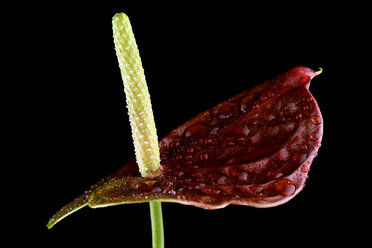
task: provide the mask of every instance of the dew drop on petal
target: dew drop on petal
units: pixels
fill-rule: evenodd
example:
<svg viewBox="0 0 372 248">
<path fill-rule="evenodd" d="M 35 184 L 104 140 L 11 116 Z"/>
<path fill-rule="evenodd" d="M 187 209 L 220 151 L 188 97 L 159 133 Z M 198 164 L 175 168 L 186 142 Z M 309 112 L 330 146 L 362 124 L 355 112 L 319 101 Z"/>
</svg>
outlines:
<svg viewBox="0 0 372 248">
<path fill-rule="evenodd" d="M 156 192 L 160 192 L 163 190 L 159 187 L 156 187 L 152 188 L 151 192 L 156 193 Z"/>
<path fill-rule="evenodd" d="M 173 141 L 168 145 L 172 148 L 174 148 L 179 146 L 180 144 L 181 143 L 177 141 Z"/>
<path fill-rule="evenodd" d="M 216 134 L 219 129 L 219 127 L 217 127 L 213 128 L 210 132 L 210 134 Z"/>
<path fill-rule="evenodd" d="M 208 158 L 208 154 L 206 153 L 201 153 L 199 157 L 201 161 L 202 160 L 207 160 Z"/>
<path fill-rule="evenodd" d="M 251 137 L 251 140 L 253 144 L 260 144 L 262 141 L 262 136 L 261 132 L 257 132 L 254 136 Z"/>
<path fill-rule="evenodd" d="M 242 172 L 241 172 L 238 178 L 243 181 L 246 181 L 248 178 L 248 173 L 244 171 Z"/>
<path fill-rule="evenodd" d="M 264 117 L 265 122 L 266 121 L 270 121 L 276 118 L 275 117 L 275 116 L 271 114 L 265 114 Z"/>
<path fill-rule="evenodd" d="M 250 131 L 248 127 L 249 126 L 245 126 L 242 130 L 242 135 L 243 133 L 246 137 L 250 132 Z"/>
<path fill-rule="evenodd" d="M 279 193 L 285 196 L 289 196 L 294 194 L 296 190 L 296 187 L 290 180 L 286 179 L 280 179 L 276 181 L 275 180 L 274 186 L 275 190 Z"/>
<path fill-rule="evenodd" d="M 223 119 L 225 119 L 229 117 L 229 115 L 220 114 L 219 116 L 218 114 L 218 118 Z"/>
<path fill-rule="evenodd" d="M 177 177 L 180 177 L 184 175 L 184 172 L 182 170 L 179 170 L 175 171 L 173 175 Z"/>
<path fill-rule="evenodd" d="M 188 147 L 187 149 L 187 153 L 192 153 L 194 150 L 194 148 L 192 147 Z"/>
<path fill-rule="evenodd" d="M 175 195 L 176 193 L 176 191 L 172 189 L 173 190 L 169 190 L 168 193 L 168 194 Z"/>
<path fill-rule="evenodd" d="M 161 141 L 160 144 L 160 148 L 164 148 L 164 149 L 168 147 L 167 143 L 163 141 Z"/>
<path fill-rule="evenodd" d="M 283 176 L 283 173 L 279 171 L 274 171 L 272 174 L 273 178 L 279 178 Z"/>
<path fill-rule="evenodd" d="M 222 184 L 226 181 L 227 177 L 223 175 L 216 181 L 220 184 Z"/>
<path fill-rule="evenodd" d="M 315 115 L 310 118 L 310 119 L 313 124 L 317 125 L 321 124 L 321 117 L 317 115 Z"/>
<path fill-rule="evenodd" d="M 192 159 L 193 157 L 193 155 L 189 154 L 191 155 L 187 155 L 186 154 L 185 159 L 189 160 L 187 159 Z"/>
<path fill-rule="evenodd" d="M 199 133 L 205 128 L 204 125 L 200 124 L 196 124 L 196 125 L 191 126 L 188 128 L 187 129 L 184 134 L 186 136 L 184 137 L 189 137 L 195 135 Z"/>
<path fill-rule="evenodd" d="M 292 158 L 292 161 L 297 161 L 301 162 L 305 160 L 307 156 L 305 153 L 295 153 Z"/>
<path fill-rule="evenodd" d="M 294 102 L 290 102 L 289 104 L 288 102 L 287 109 L 288 109 L 290 113 L 295 113 L 296 112 L 298 108 L 296 104 Z"/>
<path fill-rule="evenodd" d="M 246 112 L 247 106 L 246 104 L 241 104 L 240 109 L 242 112 Z"/>
<path fill-rule="evenodd" d="M 318 140 L 317 142 L 316 140 L 315 145 L 317 148 L 320 148 L 321 144 Z"/>
<path fill-rule="evenodd" d="M 310 139 L 315 141 L 316 140 L 318 139 L 318 134 L 315 132 L 311 133 L 310 132 L 309 137 Z"/>
<path fill-rule="evenodd" d="M 302 150 L 307 151 L 308 147 L 306 144 L 302 144 L 301 147 Z"/>
<path fill-rule="evenodd" d="M 308 167 L 305 165 L 304 164 L 301 168 L 301 172 L 306 173 L 308 172 Z"/>
<path fill-rule="evenodd" d="M 240 175 L 242 171 L 241 169 L 235 167 L 231 167 L 228 172 L 229 172 L 230 175 L 234 177 L 236 177 Z"/>
</svg>

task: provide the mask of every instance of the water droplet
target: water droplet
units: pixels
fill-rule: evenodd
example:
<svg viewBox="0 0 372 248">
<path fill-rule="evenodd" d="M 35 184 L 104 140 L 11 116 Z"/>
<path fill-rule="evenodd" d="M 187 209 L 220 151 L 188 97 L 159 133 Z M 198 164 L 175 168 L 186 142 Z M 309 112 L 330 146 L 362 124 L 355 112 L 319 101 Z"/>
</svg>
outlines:
<svg viewBox="0 0 372 248">
<path fill-rule="evenodd" d="M 313 124 L 317 125 L 321 124 L 322 121 L 320 116 L 316 115 L 315 115 L 310 118 L 310 119 Z"/>
<path fill-rule="evenodd" d="M 314 140 L 318 140 L 319 136 L 318 138 L 318 133 L 314 132 L 312 133 L 310 133 L 309 136 L 310 139 L 316 141 Z"/>
<path fill-rule="evenodd" d="M 317 142 L 316 140 L 315 145 L 317 148 L 320 148 L 321 144 L 318 140 Z"/>
<path fill-rule="evenodd" d="M 222 192 L 220 191 L 222 190 L 220 190 L 216 188 L 202 188 L 201 191 L 208 195 L 216 195 Z M 207 200 L 209 203 L 213 203 L 211 202 L 216 201 L 216 199 L 211 198 L 205 199 L 203 200 Z"/>
<path fill-rule="evenodd" d="M 254 94 L 248 94 L 244 97 L 243 98 L 240 103 L 240 109 L 242 112 L 246 112 L 246 111 L 248 107 L 251 103 L 253 100 L 255 96 Z"/>
<path fill-rule="evenodd" d="M 225 119 L 229 117 L 229 115 L 220 114 L 219 113 L 218 118 L 223 119 Z"/>
<path fill-rule="evenodd" d="M 284 179 L 279 179 L 276 181 L 275 181 L 273 185 L 276 191 L 285 196 L 290 196 L 294 194 L 296 190 L 296 186 L 290 180 L 286 179 L 282 178 Z"/>
<path fill-rule="evenodd" d="M 214 194 L 215 195 L 219 194 L 220 192 L 221 194 L 221 190 L 217 189 L 211 189 L 210 193 Z M 213 200 L 214 200 L 214 199 L 213 198 Z"/>
<path fill-rule="evenodd" d="M 265 95 L 261 95 L 260 100 L 262 101 L 266 101 L 267 100 L 267 96 Z"/>
<path fill-rule="evenodd" d="M 176 155 L 175 159 L 176 157 L 176 160 L 179 160 L 183 158 L 183 156 L 181 155 Z"/>
<path fill-rule="evenodd" d="M 235 167 L 231 167 L 229 170 L 229 175 L 230 175 L 234 177 L 236 177 L 240 175 L 242 171 L 241 169 Z"/>
<path fill-rule="evenodd" d="M 262 142 L 262 135 L 260 131 L 258 132 L 253 136 L 251 138 L 252 144 L 258 144 Z"/>
<path fill-rule="evenodd" d="M 227 141 L 229 140 L 225 141 L 222 142 L 223 146 L 224 147 L 229 146 L 233 146 L 236 144 L 232 141 Z M 243 139 L 245 140 L 244 137 Z"/>
<path fill-rule="evenodd" d="M 187 159 L 192 159 L 193 157 L 193 155 L 191 154 L 187 155 L 186 154 L 185 159 L 189 160 Z"/>
<path fill-rule="evenodd" d="M 146 183 L 138 182 L 133 184 L 132 183 L 132 188 L 145 191 L 148 190 L 148 185 Z"/>
<path fill-rule="evenodd" d="M 226 165 L 229 165 L 233 163 L 234 161 L 234 159 L 232 158 L 230 159 L 226 162 Z"/>
<path fill-rule="evenodd" d="M 274 115 L 270 114 L 265 114 L 264 117 L 265 122 L 266 121 L 270 121 L 276 118 Z"/>
<path fill-rule="evenodd" d="M 161 141 L 160 144 L 160 148 L 163 148 L 164 149 L 168 147 L 167 143 L 163 141 Z"/>
<path fill-rule="evenodd" d="M 175 195 L 176 193 L 176 191 L 172 189 L 173 190 L 169 190 L 168 193 L 168 194 Z"/>
<path fill-rule="evenodd" d="M 187 148 L 187 153 L 192 153 L 194 150 L 194 148 L 190 147 Z"/>
<path fill-rule="evenodd" d="M 248 173 L 244 171 L 242 172 L 241 172 L 238 178 L 243 181 L 246 181 L 248 178 Z"/>
<path fill-rule="evenodd" d="M 290 104 L 289 102 L 287 106 L 286 106 L 290 113 L 295 113 L 296 112 L 298 108 L 296 104 L 294 102 L 290 102 Z"/>
<path fill-rule="evenodd" d="M 184 195 L 177 195 L 177 198 L 183 200 L 186 198 Z"/>
<path fill-rule="evenodd" d="M 213 142 L 212 141 L 212 139 L 207 139 L 203 142 L 206 144 Z"/>
<path fill-rule="evenodd" d="M 222 175 L 217 181 L 217 183 L 222 184 L 226 181 L 227 177 L 224 175 Z"/>
<path fill-rule="evenodd" d="M 261 186 L 257 185 L 253 185 L 249 187 L 250 190 L 256 194 L 260 194 L 259 195 L 263 193 L 261 192 L 265 189 Z"/>
<path fill-rule="evenodd" d="M 184 175 L 184 172 L 180 170 L 176 170 L 173 175 L 177 177 L 180 177 Z"/>
<path fill-rule="evenodd" d="M 173 141 L 168 145 L 172 148 L 175 148 L 179 146 L 180 144 L 181 143 L 177 141 Z"/>
<path fill-rule="evenodd" d="M 195 185 L 193 184 L 189 184 L 187 188 L 187 189 L 191 190 L 195 189 Z"/>
<path fill-rule="evenodd" d="M 225 174 L 221 172 L 217 172 L 213 173 L 213 174 L 211 178 L 212 182 L 216 182 L 220 184 L 224 183 L 227 178 Z"/>
<path fill-rule="evenodd" d="M 247 106 L 246 104 L 241 104 L 240 109 L 242 112 L 246 112 Z"/>
<path fill-rule="evenodd" d="M 279 178 L 283 176 L 283 173 L 279 171 L 275 171 L 271 174 L 273 178 Z"/>
<path fill-rule="evenodd" d="M 305 165 L 304 164 L 301 168 L 301 172 L 306 173 L 308 172 L 308 167 Z"/>
<path fill-rule="evenodd" d="M 258 118 L 259 114 L 257 113 L 256 113 L 252 115 L 252 119 L 254 119 Z"/>
<path fill-rule="evenodd" d="M 208 154 L 206 153 L 201 153 L 199 157 L 201 161 L 202 160 L 207 160 L 208 158 Z"/>
<path fill-rule="evenodd" d="M 302 118 L 302 114 L 300 113 L 298 113 L 295 117 L 296 120 L 298 120 Z"/>
<path fill-rule="evenodd" d="M 196 124 L 192 126 L 188 127 L 184 134 L 186 136 L 184 137 L 189 137 L 197 134 L 201 132 L 205 127 L 204 125 L 200 124 Z"/>
<path fill-rule="evenodd" d="M 253 105 L 252 109 L 258 109 L 259 108 L 259 104 L 254 104 L 256 105 Z"/>
<path fill-rule="evenodd" d="M 246 136 L 250 133 L 250 131 L 247 125 L 243 128 L 242 133 L 243 134 Z"/>
<path fill-rule="evenodd" d="M 151 192 L 156 193 L 156 192 L 160 192 L 163 190 L 159 187 L 155 187 L 151 189 Z"/>
<path fill-rule="evenodd" d="M 213 128 L 210 132 L 210 134 L 216 134 L 219 129 L 219 127 L 217 127 Z"/>
<path fill-rule="evenodd" d="M 305 160 L 307 156 L 305 153 L 298 153 L 298 152 L 294 154 L 292 158 L 292 161 L 301 162 Z"/>
<path fill-rule="evenodd" d="M 307 151 L 308 147 L 306 144 L 302 144 L 301 147 L 302 150 Z"/>
</svg>

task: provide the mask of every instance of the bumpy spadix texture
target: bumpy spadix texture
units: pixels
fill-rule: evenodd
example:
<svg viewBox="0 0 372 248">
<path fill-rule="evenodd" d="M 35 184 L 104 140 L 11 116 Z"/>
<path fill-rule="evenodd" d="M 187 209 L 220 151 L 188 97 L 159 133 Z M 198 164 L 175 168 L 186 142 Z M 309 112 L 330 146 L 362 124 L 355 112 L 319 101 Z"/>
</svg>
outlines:
<svg viewBox="0 0 372 248">
<path fill-rule="evenodd" d="M 56 213 L 48 225 L 52 226 L 59 220 L 74 211 L 86 205 L 94 208 L 113 205 L 157 200 L 175 202 L 192 205 L 208 209 L 222 208 L 229 204 L 235 204 L 259 207 L 271 207 L 287 202 L 300 192 L 304 185 L 311 164 L 320 146 L 323 128 L 323 121 L 318 105 L 309 91 L 310 80 L 318 73 L 308 68 L 299 66 L 294 68 L 279 76 L 238 95 L 200 114 L 172 131 L 160 141 L 161 173 L 141 178 L 134 158 L 115 173 L 91 188 L 82 195 Z"/>
<path fill-rule="evenodd" d="M 132 130 L 132 135 L 134 143 L 137 162 L 141 173 L 144 176 L 159 171 L 159 154 L 158 139 L 154 119 L 150 98 L 146 82 L 141 60 L 129 19 L 124 13 L 118 13 L 113 18 L 113 29 L 116 52 L 124 84 L 124 88 L 129 116 Z"/>
</svg>

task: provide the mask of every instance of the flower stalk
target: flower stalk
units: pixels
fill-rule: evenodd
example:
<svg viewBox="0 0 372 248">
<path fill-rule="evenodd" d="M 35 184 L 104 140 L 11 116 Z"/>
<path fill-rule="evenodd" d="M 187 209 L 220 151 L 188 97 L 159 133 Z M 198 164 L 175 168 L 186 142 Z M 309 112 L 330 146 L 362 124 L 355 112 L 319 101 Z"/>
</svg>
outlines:
<svg viewBox="0 0 372 248">
<path fill-rule="evenodd" d="M 154 201 L 149 203 L 150 205 L 151 226 L 152 230 L 152 240 L 153 248 L 163 248 L 164 246 L 164 231 L 163 224 L 162 211 L 161 202 Z"/>
</svg>

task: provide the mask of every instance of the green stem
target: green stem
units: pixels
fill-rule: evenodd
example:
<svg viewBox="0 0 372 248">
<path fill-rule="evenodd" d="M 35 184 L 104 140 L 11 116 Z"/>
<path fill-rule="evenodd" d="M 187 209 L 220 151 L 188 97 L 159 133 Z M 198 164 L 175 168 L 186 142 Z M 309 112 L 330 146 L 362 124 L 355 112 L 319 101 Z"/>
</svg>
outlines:
<svg viewBox="0 0 372 248">
<path fill-rule="evenodd" d="M 164 248 L 164 235 L 163 224 L 162 211 L 161 202 L 154 202 L 156 201 L 148 203 L 150 204 L 151 225 L 152 229 L 152 247 L 155 248 Z"/>
</svg>

